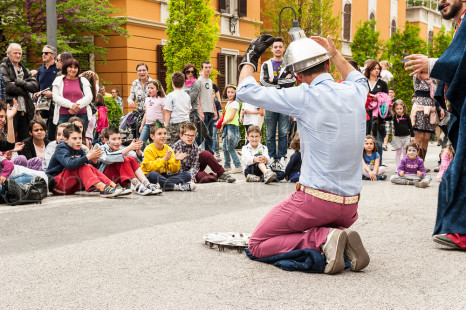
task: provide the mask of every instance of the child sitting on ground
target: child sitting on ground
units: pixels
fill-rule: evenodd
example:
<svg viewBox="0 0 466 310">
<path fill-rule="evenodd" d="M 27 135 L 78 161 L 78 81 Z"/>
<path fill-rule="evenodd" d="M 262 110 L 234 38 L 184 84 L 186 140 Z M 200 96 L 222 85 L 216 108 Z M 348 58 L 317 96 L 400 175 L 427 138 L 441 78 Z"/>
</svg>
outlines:
<svg viewBox="0 0 466 310">
<path fill-rule="evenodd" d="M 93 166 L 89 163 L 96 163 L 103 153 L 103 149 L 97 147 L 91 150 L 86 154 L 82 148 L 83 138 L 81 129 L 74 124 L 70 124 L 64 130 L 64 140 L 57 145 L 55 152 L 51 159 L 46 173 L 54 177 L 55 184 L 52 190 L 53 193 L 59 195 L 73 194 L 83 187 L 88 191 L 97 188 L 100 192 L 100 196 L 107 198 L 118 196 L 123 193 L 123 189 L 119 186 L 110 180 Z"/>
<path fill-rule="evenodd" d="M 267 184 L 275 180 L 278 182 L 284 179 L 285 173 L 277 170 L 273 170 L 270 168 L 271 160 L 268 153 L 267 147 L 261 144 L 261 129 L 257 126 L 253 125 L 248 128 L 247 137 L 249 143 L 243 146 L 242 151 L 242 159 L 245 166 L 244 173 L 246 177 L 246 182 L 258 182 L 262 181 Z"/>
<path fill-rule="evenodd" d="M 437 175 L 437 179 L 441 181 L 444 174 L 452 160 L 454 156 L 454 150 L 450 142 L 448 142 L 446 148 L 442 150 L 442 151 L 440 155 L 441 160 L 441 164 L 439 168 L 439 171 Z"/>
<path fill-rule="evenodd" d="M 80 117 L 76 116 L 72 117 L 67 121 L 71 124 L 73 124 L 79 128 L 82 132 L 82 144 L 81 146 L 82 148 L 86 153 L 89 152 L 89 151 L 91 144 L 86 136 L 86 130 L 84 127 L 84 122 Z"/>
<path fill-rule="evenodd" d="M 57 126 L 56 131 L 56 137 L 55 135 L 56 140 L 49 143 L 46 148 L 44 156 L 44 159 L 42 163 L 42 170 L 45 172 L 47 169 L 51 159 L 55 151 L 56 147 L 60 142 L 64 141 L 64 137 L 63 132 L 65 128 L 70 124 L 68 123 L 62 123 Z"/>
<path fill-rule="evenodd" d="M 31 136 L 27 138 L 22 141 L 24 145 L 23 149 L 18 152 L 18 156 L 13 156 L 13 163 L 16 165 L 20 165 L 38 171 L 42 171 L 42 163 L 44 159 L 45 152 L 46 146 L 51 142 L 46 139 L 47 126 L 44 120 L 40 116 L 36 116 L 29 122 L 29 133 Z"/>
<path fill-rule="evenodd" d="M 180 72 L 174 72 L 171 76 L 172 84 L 174 91 L 167 95 L 164 108 L 164 123 L 167 129 L 169 137 L 169 145 L 173 146 L 174 143 L 180 139 L 180 128 L 183 123 L 189 121 L 189 116 L 191 108 L 191 101 L 190 97 L 182 88 L 185 82 L 185 75 Z"/>
<path fill-rule="evenodd" d="M 186 122 L 181 125 L 180 132 L 180 139 L 173 146 L 173 150 L 175 153 L 179 152 L 187 154 L 187 157 L 182 160 L 180 171 L 185 172 L 186 171 L 190 173 L 192 182 L 205 183 L 216 182 L 216 181 L 232 183 L 237 180 L 225 172 L 224 168 L 220 165 L 213 155 L 208 151 L 203 151 L 199 153 L 199 149 L 195 141 L 197 130 L 194 124 L 190 122 Z M 208 165 L 213 172 L 214 173 L 206 173 L 205 170 Z"/>
<path fill-rule="evenodd" d="M 191 182 L 191 174 L 187 171 L 179 172 L 181 163 L 180 161 L 186 158 L 187 154 L 179 151 L 175 154 L 172 149 L 172 148 L 165 144 L 167 137 L 167 131 L 160 122 L 156 121 L 150 128 L 150 136 L 153 141 L 144 151 L 144 159 L 141 166 L 143 172 L 151 183 L 159 184 L 164 191 L 169 191 L 173 190 L 180 191 L 191 191 L 195 189 L 195 184 Z"/>
<path fill-rule="evenodd" d="M 397 175 L 391 176 L 390 181 L 396 184 L 405 185 L 414 185 L 417 187 L 424 188 L 428 186 L 431 180 L 430 176 L 427 176 L 423 160 L 418 156 L 419 150 L 419 146 L 413 142 L 408 144 L 407 151 L 407 155 L 402 159 L 400 164 L 397 169 Z"/>
<path fill-rule="evenodd" d="M 139 152 L 143 144 L 142 140 L 134 139 L 129 146 L 123 147 L 120 133 L 118 129 L 110 126 L 108 130 L 109 141 L 101 147 L 104 151 L 103 155 L 99 158 L 100 165 L 99 170 L 111 180 L 116 183 L 122 184 L 120 185 L 126 188 L 129 184 L 133 184 L 133 190 L 136 194 L 145 196 L 151 194 L 156 195 L 162 192 L 160 188 L 155 184 L 151 184 L 144 174 L 139 164 L 133 156 L 128 156 L 130 152 Z M 126 191 L 132 192 L 130 189 Z"/>
<path fill-rule="evenodd" d="M 300 141 L 299 134 L 297 131 L 296 133 L 292 140 L 290 144 L 290 148 L 295 150 L 288 163 L 285 170 L 285 176 L 287 180 L 291 182 L 295 182 L 295 183 L 299 181 L 301 166 L 302 163 L 300 149 Z"/>
<path fill-rule="evenodd" d="M 368 134 L 365 139 L 364 146 L 362 162 L 362 170 L 363 180 L 370 180 L 374 181 L 379 180 L 384 180 L 388 177 L 385 175 L 386 169 L 384 166 L 380 166 L 380 156 L 378 152 L 377 145 L 374 137 Z"/>
<path fill-rule="evenodd" d="M 158 80 L 149 80 L 146 85 L 147 85 L 147 91 L 149 95 L 145 100 L 145 111 L 144 116 L 139 129 L 140 137 L 141 142 L 142 141 L 143 145 L 141 150 L 144 151 L 145 147 L 150 134 L 150 127 L 157 119 L 160 123 L 164 121 L 163 113 L 163 109 L 165 104 L 165 92 L 161 84 Z"/>
</svg>

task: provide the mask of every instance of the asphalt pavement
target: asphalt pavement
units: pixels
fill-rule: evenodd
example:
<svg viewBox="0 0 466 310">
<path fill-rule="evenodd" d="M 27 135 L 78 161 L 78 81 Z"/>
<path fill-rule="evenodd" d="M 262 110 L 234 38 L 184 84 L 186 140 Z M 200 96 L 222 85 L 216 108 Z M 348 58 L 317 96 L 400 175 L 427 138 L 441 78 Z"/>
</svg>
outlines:
<svg viewBox="0 0 466 310">
<path fill-rule="evenodd" d="M 144 197 L 132 195 L 127 198 L 107 199 L 97 197 L 93 194 L 46 198 L 42 204 L 12 207 L 0 206 L 0 309 L 323 309 L 330 308 L 351 309 L 466 309 L 466 251 L 449 250 L 431 241 L 436 212 L 438 185 L 434 173 L 430 172 L 434 180 L 427 189 L 395 185 L 387 181 L 363 181 L 358 220 L 353 226 L 360 234 L 371 258 L 371 264 L 362 272 L 345 271 L 339 275 L 311 274 L 283 271 L 273 266 L 252 261 L 242 253 L 229 250 L 222 252 L 204 245 L 202 235 L 213 232 L 251 232 L 266 212 L 294 190 L 294 183 L 270 184 L 246 183 L 243 176 L 236 174 L 238 181 L 232 184 L 220 183 L 199 185 L 196 192 L 167 192 L 158 197 Z M 435 144 L 430 144 L 426 166 L 434 170 L 440 149 Z M 389 176 L 395 172 L 394 151 L 383 153 Z"/>
</svg>

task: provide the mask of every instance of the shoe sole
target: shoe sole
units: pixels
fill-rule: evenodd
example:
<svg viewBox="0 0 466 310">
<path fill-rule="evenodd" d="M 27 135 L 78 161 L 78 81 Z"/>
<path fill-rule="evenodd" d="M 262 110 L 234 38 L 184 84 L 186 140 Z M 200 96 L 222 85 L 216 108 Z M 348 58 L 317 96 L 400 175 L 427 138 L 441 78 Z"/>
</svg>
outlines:
<svg viewBox="0 0 466 310">
<path fill-rule="evenodd" d="M 132 192 L 132 190 L 124 190 L 117 196 L 121 196 L 130 195 Z"/>
<path fill-rule="evenodd" d="M 345 256 L 350 260 L 351 264 L 350 270 L 355 271 L 360 271 L 369 265 L 370 258 L 367 252 L 364 247 L 361 239 L 359 234 L 355 231 L 350 230 L 346 230 L 347 235 L 347 239 L 345 251 Z"/>
<path fill-rule="evenodd" d="M 276 179 L 277 176 L 276 173 L 273 173 L 269 176 L 270 177 L 265 180 L 265 184 L 268 184 L 272 182 Z"/>
<path fill-rule="evenodd" d="M 433 239 L 433 241 L 437 243 L 442 245 L 447 246 L 450 248 L 459 249 L 465 249 L 452 242 L 452 241 L 450 242 L 446 240 L 441 239 L 434 236 Z"/>
<path fill-rule="evenodd" d="M 415 185 L 415 187 L 422 188 L 427 188 L 429 184 L 427 183 L 420 182 L 416 182 Z"/>
<path fill-rule="evenodd" d="M 334 260 L 332 265 L 328 264 L 327 264 L 325 268 L 324 273 L 330 275 L 339 273 L 344 270 L 345 266 L 344 256 L 343 256 L 346 245 L 347 239 L 347 235 L 345 231 L 341 231 L 337 241 L 336 251 Z"/>
</svg>

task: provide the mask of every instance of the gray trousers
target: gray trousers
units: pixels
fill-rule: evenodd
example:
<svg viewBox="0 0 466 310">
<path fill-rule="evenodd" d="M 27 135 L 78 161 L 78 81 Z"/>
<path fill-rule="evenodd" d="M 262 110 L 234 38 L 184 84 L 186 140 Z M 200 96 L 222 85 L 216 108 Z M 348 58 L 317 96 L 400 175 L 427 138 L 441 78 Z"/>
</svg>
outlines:
<svg viewBox="0 0 466 310">
<path fill-rule="evenodd" d="M 413 185 L 417 182 L 430 183 L 431 179 L 431 177 L 426 175 L 426 176 L 422 178 L 417 176 L 416 174 L 405 174 L 404 176 L 400 176 L 397 174 L 390 176 L 390 181 L 393 183 L 403 185 Z"/>
</svg>

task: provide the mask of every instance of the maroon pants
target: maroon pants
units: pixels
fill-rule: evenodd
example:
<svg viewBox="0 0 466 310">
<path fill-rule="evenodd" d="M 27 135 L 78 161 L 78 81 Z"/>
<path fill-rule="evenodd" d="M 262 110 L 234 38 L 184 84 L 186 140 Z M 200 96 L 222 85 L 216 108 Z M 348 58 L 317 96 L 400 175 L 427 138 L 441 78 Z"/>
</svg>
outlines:
<svg viewBox="0 0 466 310">
<path fill-rule="evenodd" d="M 196 176 L 196 183 L 205 183 L 216 182 L 218 178 L 225 172 L 224 168 L 220 165 L 213 155 L 208 151 L 202 151 L 199 155 L 200 169 Z M 213 172 L 214 173 L 207 173 L 204 171 L 208 165 Z"/>
<path fill-rule="evenodd" d="M 129 180 L 136 177 L 134 172 L 141 167 L 137 162 L 135 158 L 131 156 L 124 156 L 124 162 L 115 163 L 108 165 L 104 172 L 105 176 L 106 176 L 112 181 L 119 184 L 124 187 L 131 181 Z"/>
<path fill-rule="evenodd" d="M 58 175 L 54 179 L 56 183 L 52 191 L 55 194 L 73 194 L 79 190 L 83 187 L 87 190 L 97 183 L 100 182 L 109 185 L 112 181 L 109 179 L 97 169 L 93 166 L 89 164 L 85 164 L 78 168 L 71 170 L 65 169 Z"/>
<path fill-rule="evenodd" d="M 320 250 L 320 246 L 325 243 L 330 228 L 336 228 L 343 229 L 348 228 L 357 220 L 358 216 L 357 212 L 358 204 L 341 204 L 325 201 L 310 195 L 302 191 L 295 191 L 289 196 L 268 212 L 255 229 L 249 241 L 248 247 L 250 251 L 255 257 L 262 258 L 284 253 L 297 249 L 311 249 Z"/>
</svg>

